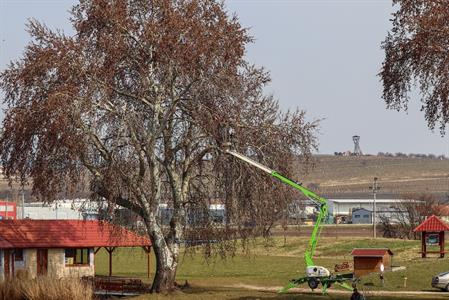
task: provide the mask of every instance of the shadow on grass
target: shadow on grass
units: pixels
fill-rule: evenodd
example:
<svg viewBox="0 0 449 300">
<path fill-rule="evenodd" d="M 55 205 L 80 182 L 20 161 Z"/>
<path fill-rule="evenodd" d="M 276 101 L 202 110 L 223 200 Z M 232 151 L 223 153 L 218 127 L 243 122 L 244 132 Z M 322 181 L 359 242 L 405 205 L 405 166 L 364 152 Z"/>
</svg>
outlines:
<svg viewBox="0 0 449 300">
<path fill-rule="evenodd" d="M 299 299 L 304 300 L 324 299 L 333 300 L 338 300 L 342 299 L 349 300 L 351 296 L 345 295 L 347 296 L 324 295 L 312 294 L 277 294 L 273 292 L 267 292 L 263 295 L 264 292 L 258 292 L 258 295 L 252 296 L 245 296 L 230 298 L 230 300 L 263 300 L 267 299 L 272 300 L 295 300 Z"/>
<path fill-rule="evenodd" d="M 166 295 L 143 295 L 139 297 L 129 299 L 136 299 L 141 300 L 145 299 L 178 300 L 192 300 L 215 299 L 238 300 L 291 300 L 295 299 L 308 300 L 350 300 L 350 293 L 344 294 L 334 294 L 324 295 L 317 293 L 293 293 L 279 294 L 274 291 L 269 291 L 251 290 L 236 288 L 214 287 L 191 286 Z M 414 299 L 428 300 L 433 299 L 449 299 L 447 294 L 443 293 L 436 293 L 433 295 L 405 295 L 377 296 L 365 294 L 366 300 L 396 300 L 405 299 L 409 300 Z"/>
<path fill-rule="evenodd" d="M 293 300 L 302 299 L 307 300 L 320 299 L 337 300 L 344 299 L 346 300 L 350 298 L 350 295 L 341 296 L 333 295 L 310 294 L 304 293 L 293 293 L 279 294 L 274 291 L 267 291 L 251 290 L 235 288 L 213 287 L 190 286 L 190 287 L 182 289 L 170 295 L 174 299 L 217 299 L 240 300 L 262 300 L 266 299 L 275 300 Z"/>
<path fill-rule="evenodd" d="M 179 292 L 178 296 L 190 296 L 194 299 L 204 299 L 212 296 L 213 298 L 217 299 L 240 300 L 295 300 L 299 299 L 306 300 L 350 300 L 350 294 L 340 295 L 325 295 L 314 293 L 290 293 L 280 294 L 274 291 L 246 290 L 247 289 L 212 287 L 201 287 L 197 286 L 186 288 Z M 375 300 L 385 299 L 386 298 L 372 298 Z"/>
<path fill-rule="evenodd" d="M 267 293 L 267 296 L 261 295 L 260 294 L 256 296 L 246 296 L 231 298 L 228 299 L 233 300 L 274 300 L 272 299 L 281 300 L 294 300 L 292 299 L 311 300 L 325 299 L 332 300 L 350 300 L 351 295 L 329 295 L 307 294 L 299 294 L 279 295 L 275 295 Z M 449 299 L 446 297 L 441 297 L 435 298 L 435 296 L 428 296 L 430 295 L 422 296 L 412 295 L 408 296 L 400 295 L 395 296 L 366 296 L 365 299 L 368 300 L 399 300 L 403 299 L 416 300 L 424 300 Z"/>
</svg>

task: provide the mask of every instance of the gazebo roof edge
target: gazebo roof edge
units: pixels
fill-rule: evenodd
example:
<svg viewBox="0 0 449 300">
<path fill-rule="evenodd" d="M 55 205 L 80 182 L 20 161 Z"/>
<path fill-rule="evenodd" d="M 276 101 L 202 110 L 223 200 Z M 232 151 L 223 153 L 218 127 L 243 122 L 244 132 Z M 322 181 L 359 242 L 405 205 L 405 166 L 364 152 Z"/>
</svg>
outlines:
<svg viewBox="0 0 449 300">
<path fill-rule="evenodd" d="M 448 225 L 443 221 L 436 216 L 432 215 L 419 225 L 412 231 L 417 232 L 425 232 L 423 231 L 430 232 L 434 232 L 449 231 L 449 225 Z"/>
</svg>

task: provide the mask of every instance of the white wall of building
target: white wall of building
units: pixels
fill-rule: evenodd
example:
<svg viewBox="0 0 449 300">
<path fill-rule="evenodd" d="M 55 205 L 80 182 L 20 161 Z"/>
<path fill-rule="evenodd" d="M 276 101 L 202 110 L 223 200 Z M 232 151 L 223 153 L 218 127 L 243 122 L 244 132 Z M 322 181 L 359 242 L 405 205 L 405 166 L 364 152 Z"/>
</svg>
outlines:
<svg viewBox="0 0 449 300">
<path fill-rule="evenodd" d="M 70 208 L 57 208 L 50 206 L 37 206 L 31 207 L 26 205 L 24 209 L 25 213 L 25 218 L 36 219 L 51 219 L 82 220 L 83 218 L 82 213 L 78 211 L 74 210 Z"/>
<path fill-rule="evenodd" d="M 351 215 L 352 209 L 357 208 L 363 208 L 370 211 L 373 211 L 373 199 L 329 199 L 329 214 L 333 216 L 342 215 Z M 389 211 L 396 205 L 403 200 L 399 199 L 376 199 L 376 211 Z"/>
<path fill-rule="evenodd" d="M 25 203 L 24 212 L 24 217 L 32 219 L 46 219 L 77 220 L 82 220 L 86 218 L 91 219 L 98 215 L 99 205 L 86 199 L 76 199 L 74 200 L 58 200 L 51 203 L 34 202 L 30 203 Z M 18 211 L 21 211 L 22 207 L 18 207 Z"/>
</svg>

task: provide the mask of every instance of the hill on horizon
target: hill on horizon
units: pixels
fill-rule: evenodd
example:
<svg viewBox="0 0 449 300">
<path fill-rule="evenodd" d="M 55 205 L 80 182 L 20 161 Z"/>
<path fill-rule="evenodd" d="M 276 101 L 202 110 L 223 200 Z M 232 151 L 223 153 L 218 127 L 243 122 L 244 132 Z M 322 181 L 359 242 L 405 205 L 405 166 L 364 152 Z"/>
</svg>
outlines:
<svg viewBox="0 0 449 300">
<path fill-rule="evenodd" d="M 297 171 L 293 178 L 320 195 L 329 198 L 361 198 L 372 199 L 372 192 L 369 188 L 373 183 L 373 178 L 377 176 L 380 189 L 377 195 L 378 199 L 399 198 L 405 194 L 432 194 L 440 200 L 445 200 L 449 202 L 449 159 L 397 157 L 373 156 L 347 156 L 325 155 L 315 155 L 315 165 L 307 174 L 301 171 L 301 164 L 297 165 Z M 20 202 L 20 186 L 14 183 L 11 188 L 5 178 L 0 178 L 0 199 L 5 200 Z M 36 201 L 30 194 L 31 186 L 25 186 L 25 201 Z M 84 197 L 89 195 L 86 190 Z M 277 166 L 272 166 L 275 170 Z"/>
<path fill-rule="evenodd" d="M 373 156 L 350 156 L 316 155 L 315 167 L 306 174 L 298 172 L 297 177 L 305 185 L 324 196 L 331 198 L 372 198 L 372 192 L 369 188 L 373 183 L 373 178 L 377 176 L 380 189 L 377 198 L 399 198 L 404 194 L 431 194 L 442 200 L 448 200 L 449 190 L 449 159 L 397 157 Z"/>
</svg>

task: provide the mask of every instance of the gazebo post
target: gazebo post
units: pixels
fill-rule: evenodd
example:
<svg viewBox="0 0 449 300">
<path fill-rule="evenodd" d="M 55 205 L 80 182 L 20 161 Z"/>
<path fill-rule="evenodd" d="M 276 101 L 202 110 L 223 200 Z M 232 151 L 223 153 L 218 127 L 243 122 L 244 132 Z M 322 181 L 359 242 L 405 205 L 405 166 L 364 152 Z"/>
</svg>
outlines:
<svg viewBox="0 0 449 300">
<path fill-rule="evenodd" d="M 112 254 L 115 249 L 115 247 L 105 247 L 105 248 L 107 251 L 109 255 L 109 277 L 113 276 L 112 275 Z"/>
<path fill-rule="evenodd" d="M 145 252 L 146 252 L 147 256 L 147 276 L 148 278 L 152 277 L 150 275 L 151 265 L 150 261 L 151 247 L 149 246 L 146 246 L 142 247 Z"/>
<path fill-rule="evenodd" d="M 426 231 L 423 231 L 422 234 L 422 240 L 421 238 L 422 244 L 422 258 L 426 258 Z"/>
<path fill-rule="evenodd" d="M 112 251 L 114 250 L 108 251 L 109 253 L 109 276 L 112 276 Z"/>
<path fill-rule="evenodd" d="M 151 263 L 150 261 L 150 257 L 151 249 L 152 248 L 148 247 L 147 258 L 147 277 L 150 278 L 150 266 L 151 268 L 150 263 Z"/>
<path fill-rule="evenodd" d="M 440 258 L 444 258 L 445 254 L 444 250 L 445 236 L 444 231 L 440 231 L 439 235 L 440 235 L 439 241 L 440 245 Z"/>
</svg>

